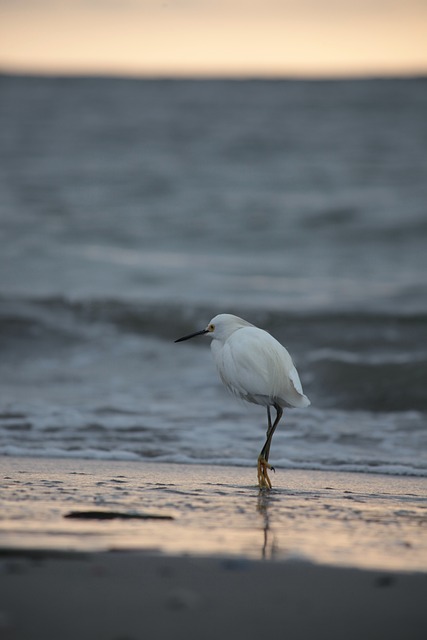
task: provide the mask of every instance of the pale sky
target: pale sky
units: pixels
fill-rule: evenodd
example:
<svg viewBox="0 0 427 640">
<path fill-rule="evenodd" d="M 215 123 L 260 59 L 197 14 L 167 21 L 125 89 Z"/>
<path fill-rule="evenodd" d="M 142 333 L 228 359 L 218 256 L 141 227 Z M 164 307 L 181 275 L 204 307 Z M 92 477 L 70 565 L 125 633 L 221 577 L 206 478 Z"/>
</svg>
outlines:
<svg viewBox="0 0 427 640">
<path fill-rule="evenodd" d="M 150 75 L 218 75 L 325 76 L 427 73 L 427 0 L 0 0 L 0 71 Z"/>
</svg>

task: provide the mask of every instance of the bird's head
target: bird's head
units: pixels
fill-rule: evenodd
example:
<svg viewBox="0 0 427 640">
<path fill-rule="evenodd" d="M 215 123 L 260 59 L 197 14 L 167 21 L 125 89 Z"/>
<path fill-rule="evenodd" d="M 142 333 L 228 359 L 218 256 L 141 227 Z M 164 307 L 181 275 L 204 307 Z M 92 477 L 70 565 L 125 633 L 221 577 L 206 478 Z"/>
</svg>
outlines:
<svg viewBox="0 0 427 640">
<path fill-rule="evenodd" d="M 253 325 L 238 317 L 231 314 L 219 314 L 210 321 L 206 328 L 191 334 L 187 335 L 175 340 L 175 342 L 181 342 L 200 335 L 206 335 L 213 339 L 217 339 L 223 342 L 237 330 L 244 327 L 253 326 Z"/>
</svg>

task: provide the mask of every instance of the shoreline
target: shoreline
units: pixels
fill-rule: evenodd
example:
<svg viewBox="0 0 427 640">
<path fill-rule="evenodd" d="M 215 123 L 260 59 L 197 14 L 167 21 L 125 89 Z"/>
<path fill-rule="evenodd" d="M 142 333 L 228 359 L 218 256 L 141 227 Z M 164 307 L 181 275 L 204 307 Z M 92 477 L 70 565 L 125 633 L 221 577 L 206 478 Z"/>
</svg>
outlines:
<svg viewBox="0 0 427 640">
<path fill-rule="evenodd" d="M 186 460 L 174 460 L 150 458 L 142 458 L 135 456 L 91 457 L 87 455 L 78 455 L 48 454 L 44 455 L 39 452 L 35 453 L 12 453 L 8 451 L 0 454 L 0 460 L 23 460 L 53 461 L 71 463 L 85 462 L 94 464 L 133 465 L 163 466 L 196 468 L 201 467 L 247 469 L 255 469 L 254 483 L 256 487 L 256 460 L 250 463 L 240 463 L 233 460 L 229 462 L 214 462 L 210 461 L 205 463 Z M 324 473 L 368 476 L 378 476 L 394 478 L 409 478 L 427 481 L 427 473 L 417 471 L 401 470 L 390 467 L 390 470 L 384 470 L 380 467 L 374 466 L 367 468 L 362 468 L 355 466 L 347 465 L 341 468 L 335 464 L 330 466 L 303 464 L 299 466 L 281 466 L 276 463 L 272 476 L 273 480 L 276 471 L 293 473 L 297 472 L 310 473 Z"/>
<path fill-rule="evenodd" d="M 256 469 L 251 468 L 68 459 L 3 458 L 1 462 L 2 478 L 0 493 L 2 512 L 0 523 L 0 548 L 87 552 L 118 550 L 136 551 L 176 556 L 220 557 L 280 560 L 303 560 L 325 565 L 385 570 L 427 571 L 427 479 L 341 472 L 276 470 L 273 491 L 260 491 L 255 483 Z M 85 516 L 93 512 L 107 515 L 101 520 Z M 73 512 L 82 517 L 66 517 Z"/>
<path fill-rule="evenodd" d="M 259 640 L 264 633 L 285 635 L 288 640 L 359 640 L 364 637 L 379 640 L 424 640 L 427 630 L 427 560 L 425 479 L 335 472 L 276 471 L 273 491 L 259 491 L 255 484 L 255 469 L 246 468 L 127 463 L 56 459 L 2 458 L 0 541 L 0 638 L 7 640 L 76 640 L 138 640 L 149 635 L 159 640 L 201 638 L 208 640 L 231 637 Z M 144 518 L 72 519 L 65 517 L 69 512 L 138 515 Z"/>
</svg>

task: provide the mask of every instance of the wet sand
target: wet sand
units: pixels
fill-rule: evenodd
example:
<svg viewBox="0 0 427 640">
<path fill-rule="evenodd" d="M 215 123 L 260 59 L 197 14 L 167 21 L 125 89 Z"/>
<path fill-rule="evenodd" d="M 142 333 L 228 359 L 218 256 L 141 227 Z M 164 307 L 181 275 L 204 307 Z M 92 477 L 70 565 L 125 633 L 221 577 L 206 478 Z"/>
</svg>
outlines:
<svg viewBox="0 0 427 640">
<path fill-rule="evenodd" d="M 1 459 L 0 582 L 0 637 L 5 639 L 50 638 L 106 638 L 126 640 L 148 637 L 179 638 L 257 637 L 270 632 L 288 638 L 426 638 L 427 629 L 427 516 L 427 479 L 312 471 L 276 471 L 272 493 L 260 492 L 255 485 L 255 469 L 72 460 L 5 458 Z M 77 518 L 65 517 L 71 513 L 81 515 Z"/>
<path fill-rule="evenodd" d="M 69 640 L 82 639 L 135 640 L 145 638 L 207 639 L 271 637 L 293 639 L 368 639 L 424 640 L 427 628 L 426 597 L 427 575 L 382 572 L 321 566 L 303 562 L 268 562 L 232 559 L 156 556 L 137 553 L 99 553 L 52 558 L 36 556 L 2 557 L 0 580 L 2 638 Z"/>
</svg>

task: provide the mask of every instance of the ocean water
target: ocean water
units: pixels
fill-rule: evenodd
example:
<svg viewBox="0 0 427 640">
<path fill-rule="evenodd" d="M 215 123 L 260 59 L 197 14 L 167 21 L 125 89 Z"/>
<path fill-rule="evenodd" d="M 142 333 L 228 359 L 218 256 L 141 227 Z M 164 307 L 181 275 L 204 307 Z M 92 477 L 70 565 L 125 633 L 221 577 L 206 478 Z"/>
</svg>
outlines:
<svg viewBox="0 0 427 640">
<path fill-rule="evenodd" d="M 312 405 L 308 409 L 287 411 L 272 443 L 271 460 L 276 467 L 427 475 L 427 79 L 316 82 L 288 81 L 212 81 L 52 78 L 0 76 L 0 455 L 159 461 L 253 466 L 265 439 L 266 411 L 230 398 L 217 377 L 206 338 L 175 345 L 173 339 L 201 328 L 218 312 L 232 312 L 272 332 L 291 352 Z"/>
</svg>

